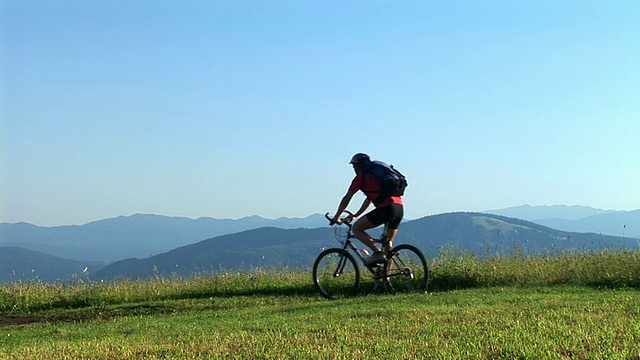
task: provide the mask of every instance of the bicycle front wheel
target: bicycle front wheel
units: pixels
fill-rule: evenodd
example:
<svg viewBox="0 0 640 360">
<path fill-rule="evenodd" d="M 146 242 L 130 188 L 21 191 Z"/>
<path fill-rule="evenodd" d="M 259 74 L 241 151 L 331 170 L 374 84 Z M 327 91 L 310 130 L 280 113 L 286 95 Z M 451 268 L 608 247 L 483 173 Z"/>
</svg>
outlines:
<svg viewBox="0 0 640 360">
<path fill-rule="evenodd" d="M 360 273 L 355 258 L 348 251 L 338 248 L 330 248 L 322 252 L 317 258 L 313 267 L 313 276 L 314 282 L 321 295 L 329 299 L 336 299 L 355 295 L 358 292 L 360 280 Z"/>
<path fill-rule="evenodd" d="M 393 248 L 383 270 L 386 277 L 387 288 L 391 292 L 407 293 L 412 292 L 425 292 L 429 276 L 429 270 L 424 256 L 420 250 L 414 246 L 407 244 L 402 244 Z"/>
</svg>

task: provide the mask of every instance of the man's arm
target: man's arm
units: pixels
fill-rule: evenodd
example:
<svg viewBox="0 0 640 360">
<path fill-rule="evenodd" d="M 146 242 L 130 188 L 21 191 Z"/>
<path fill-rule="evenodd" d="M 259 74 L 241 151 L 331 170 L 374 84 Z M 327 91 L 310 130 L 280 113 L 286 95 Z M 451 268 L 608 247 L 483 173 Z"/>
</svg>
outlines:
<svg viewBox="0 0 640 360">
<path fill-rule="evenodd" d="M 349 204 L 352 198 L 355 193 L 353 192 L 347 192 L 343 198 L 342 199 L 334 216 L 332 220 L 335 223 L 340 223 L 341 221 L 339 217 Z"/>
<path fill-rule="evenodd" d="M 359 210 L 354 214 L 354 218 L 357 218 L 361 216 L 367 209 L 370 206 L 371 202 L 368 198 L 365 198 Z"/>
</svg>

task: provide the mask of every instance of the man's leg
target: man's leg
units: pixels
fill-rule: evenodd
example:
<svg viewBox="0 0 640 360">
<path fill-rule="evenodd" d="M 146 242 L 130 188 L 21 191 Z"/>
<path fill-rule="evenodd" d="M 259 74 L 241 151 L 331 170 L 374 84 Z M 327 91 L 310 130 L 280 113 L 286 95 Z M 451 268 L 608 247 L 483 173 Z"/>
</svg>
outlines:
<svg viewBox="0 0 640 360">
<path fill-rule="evenodd" d="M 387 240 L 383 246 L 383 250 L 386 256 L 390 252 L 393 247 L 393 244 L 398 231 L 399 226 L 404 215 L 404 209 L 402 205 L 394 205 L 396 204 L 390 206 L 390 219 L 385 224 L 385 232 L 387 235 Z"/>
<path fill-rule="evenodd" d="M 373 239 L 366 231 L 366 230 L 379 226 L 370 222 L 367 216 L 363 216 L 354 223 L 352 227 L 353 232 L 356 237 L 364 244 L 374 251 L 382 251 L 377 245 Z"/>
<path fill-rule="evenodd" d="M 389 228 L 388 224 L 385 225 L 386 240 L 383 244 L 383 248 L 382 250 L 386 256 L 387 256 L 393 247 L 393 243 L 396 236 L 398 232 L 398 228 L 394 229 Z"/>
</svg>

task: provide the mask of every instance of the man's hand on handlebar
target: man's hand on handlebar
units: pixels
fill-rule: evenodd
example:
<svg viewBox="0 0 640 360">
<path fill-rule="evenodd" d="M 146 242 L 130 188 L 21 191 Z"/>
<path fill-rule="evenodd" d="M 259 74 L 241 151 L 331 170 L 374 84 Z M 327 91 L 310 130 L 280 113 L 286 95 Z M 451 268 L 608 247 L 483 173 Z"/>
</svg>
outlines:
<svg viewBox="0 0 640 360">
<path fill-rule="evenodd" d="M 330 225 L 338 224 L 339 225 L 343 223 L 344 221 L 337 215 L 332 218 L 329 218 Z"/>
<path fill-rule="evenodd" d="M 329 213 L 326 213 L 325 216 L 331 225 L 337 224 L 341 224 L 345 223 L 346 224 L 350 224 L 353 220 L 355 218 L 354 214 L 351 213 L 347 211 L 344 211 L 348 214 L 346 217 L 342 218 L 339 217 L 340 214 L 337 214 L 332 218 L 329 217 Z"/>
<path fill-rule="evenodd" d="M 352 214 L 347 215 L 344 219 L 343 217 L 342 222 L 349 223 L 353 222 L 353 221 L 355 218 L 356 217 Z"/>
</svg>

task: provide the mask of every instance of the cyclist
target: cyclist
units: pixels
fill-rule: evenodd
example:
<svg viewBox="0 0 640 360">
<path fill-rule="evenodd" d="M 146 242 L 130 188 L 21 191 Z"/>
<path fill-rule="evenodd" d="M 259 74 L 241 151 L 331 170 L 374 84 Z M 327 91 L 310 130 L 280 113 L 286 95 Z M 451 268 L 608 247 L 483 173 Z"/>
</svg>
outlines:
<svg viewBox="0 0 640 360">
<path fill-rule="evenodd" d="M 357 153 L 352 158 L 350 162 L 356 174 L 350 185 L 346 194 L 342 199 L 332 220 L 335 224 L 343 222 L 339 217 L 348 206 L 354 194 L 362 190 L 366 197 L 360 208 L 353 216 L 349 215 L 348 220 L 358 219 L 352 226 L 353 234 L 374 253 L 365 261 L 367 266 L 382 263 L 386 260 L 386 256 L 392 248 L 393 242 L 404 214 L 403 199 L 398 196 L 391 196 L 381 201 L 377 198 L 383 189 L 380 183 L 371 173 L 364 171 L 371 160 L 368 154 L 362 153 Z M 377 227 L 385 223 L 387 237 L 382 249 L 378 247 L 374 239 L 365 230 Z M 360 217 L 373 202 L 376 208 L 364 216 Z"/>
</svg>

